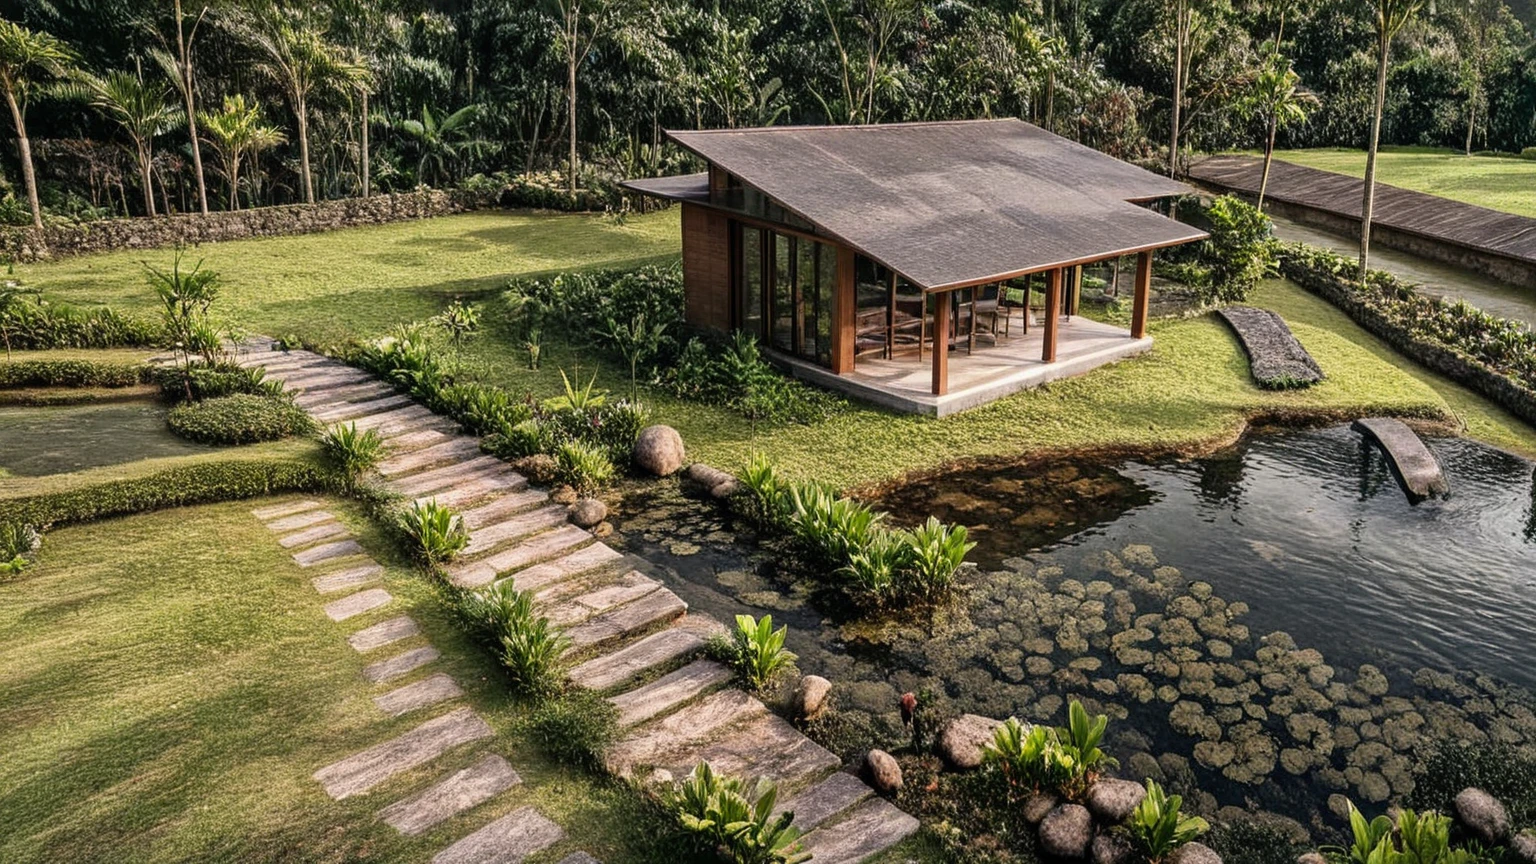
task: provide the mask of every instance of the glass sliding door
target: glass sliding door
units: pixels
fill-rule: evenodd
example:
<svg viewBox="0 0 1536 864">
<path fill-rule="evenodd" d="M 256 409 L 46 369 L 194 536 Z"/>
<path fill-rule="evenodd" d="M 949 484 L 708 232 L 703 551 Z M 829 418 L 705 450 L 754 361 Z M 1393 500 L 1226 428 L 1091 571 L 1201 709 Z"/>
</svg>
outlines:
<svg viewBox="0 0 1536 864">
<path fill-rule="evenodd" d="M 797 308 L 795 238 L 773 232 L 771 239 L 773 248 L 772 259 L 772 300 L 770 345 L 786 353 L 794 353 L 796 346 L 796 312 Z"/>
<path fill-rule="evenodd" d="M 837 247 L 811 239 L 744 224 L 739 225 L 735 282 L 735 319 L 737 327 L 758 337 L 764 346 L 823 366 L 831 364 L 832 319 L 837 278 Z"/>
<path fill-rule="evenodd" d="M 796 355 L 814 362 L 818 356 L 818 329 L 817 314 L 819 307 L 820 289 L 817 263 L 821 244 L 799 238 L 797 242 L 797 283 L 798 291 L 797 320 L 800 325 L 796 347 Z"/>
<path fill-rule="evenodd" d="M 737 319 L 740 329 L 755 336 L 761 341 L 764 337 L 764 275 L 766 268 L 764 229 L 741 225 L 740 230 L 741 265 L 739 274 L 737 304 Z"/>
</svg>

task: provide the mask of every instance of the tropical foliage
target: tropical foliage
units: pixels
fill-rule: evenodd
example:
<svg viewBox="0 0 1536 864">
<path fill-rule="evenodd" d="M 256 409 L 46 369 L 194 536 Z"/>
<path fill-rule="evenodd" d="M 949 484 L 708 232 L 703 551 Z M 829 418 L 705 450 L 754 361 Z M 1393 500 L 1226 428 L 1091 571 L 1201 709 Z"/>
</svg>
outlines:
<svg viewBox="0 0 1536 864">
<path fill-rule="evenodd" d="M 792 666 L 798 656 L 785 648 L 787 625 L 775 631 L 771 615 L 764 615 L 760 620 L 744 614 L 736 616 L 734 630 L 725 651 L 726 657 L 737 670 L 745 684 L 753 690 L 762 690 L 783 671 Z"/>
<path fill-rule="evenodd" d="M 1175 851 L 1208 831 L 1210 826 L 1202 817 L 1181 814 L 1183 799 L 1178 795 L 1168 796 L 1157 782 L 1147 779 L 1146 784 L 1146 795 L 1133 813 L 1127 825 L 1130 835 L 1151 864 L 1162 864 Z"/>
<path fill-rule="evenodd" d="M 1068 706 L 1068 725 L 1055 728 L 1042 725 L 1028 726 L 1011 717 L 996 729 L 993 741 L 983 747 L 983 761 L 1002 773 L 1013 796 L 1018 800 L 1039 792 L 1050 792 L 1071 800 L 1081 800 L 1094 781 L 1106 770 L 1118 764 L 1099 747 L 1107 726 L 1107 717 L 1089 715 L 1081 703 L 1074 699 Z"/>
<path fill-rule="evenodd" d="M 450 508 L 440 505 L 434 500 L 414 502 L 399 515 L 397 522 L 402 532 L 408 538 L 412 553 L 429 565 L 441 564 L 457 556 L 469 543 L 470 537 L 460 515 Z"/>
<path fill-rule="evenodd" d="M 799 851 L 799 832 L 791 826 L 794 816 L 792 810 L 773 816 L 778 787 L 765 777 L 753 785 L 742 779 L 717 775 L 708 762 L 701 762 L 690 775 L 665 794 L 664 803 L 686 833 L 699 842 L 697 851 L 705 855 L 723 854 L 723 859 L 738 864 L 796 864 L 810 859 L 810 855 Z"/>
<path fill-rule="evenodd" d="M 472 634 L 489 648 L 503 667 L 514 690 L 526 696 L 543 697 L 559 692 L 563 686 L 561 658 L 570 641 L 545 617 L 535 611 L 532 591 L 518 591 L 509 579 L 481 591 L 463 591 L 457 597 L 457 612 Z"/>
<path fill-rule="evenodd" d="M 326 431 L 321 440 L 323 451 L 348 487 L 354 487 L 360 477 L 377 466 L 385 454 L 385 441 L 376 429 L 359 430 L 355 422 L 343 425 L 339 424 Z"/>
</svg>

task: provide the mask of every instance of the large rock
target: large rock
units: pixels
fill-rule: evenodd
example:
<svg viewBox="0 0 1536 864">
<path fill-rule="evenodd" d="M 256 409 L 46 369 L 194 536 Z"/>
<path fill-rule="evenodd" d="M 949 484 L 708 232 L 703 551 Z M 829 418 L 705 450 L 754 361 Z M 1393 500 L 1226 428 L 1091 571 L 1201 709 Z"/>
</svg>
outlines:
<svg viewBox="0 0 1536 864">
<path fill-rule="evenodd" d="M 1146 789 L 1140 784 L 1126 780 L 1106 778 L 1098 781 L 1089 789 L 1084 802 L 1093 815 L 1103 822 L 1113 825 L 1122 823 L 1127 820 L 1146 795 Z"/>
<path fill-rule="evenodd" d="M 884 794 L 893 794 L 901 789 L 903 784 L 902 771 L 895 758 L 885 751 L 876 749 L 867 754 L 864 763 L 865 775 L 875 789 Z"/>
<path fill-rule="evenodd" d="M 569 521 L 582 528 L 591 528 L 599 524 L 607 517 L 608 509 L 603 501 L 593 498 L 583 498 L 570 505 L 568 512 Z"/>
<path fill-rule="evenodd" d="M 829 680 L 821 676 L 807 675 L 801 681 L 794 695 L 794 707 L 796 715 L 801 719 L 807 720 L 816 719 L 827 707 L 832 686 Z"/>
<path fill-rule="evenodd" d="M 1485 791 L 1470 786 L 1456 795 L 1453 806 L 1457 820 L 1472 834 L 1482 840 L 1485 844 L 1494 845 L 1502 843 L 1510 832 L 1510 821 L 1506 808 L 1498 799 Z"/>
<path fill-rule="evenodd" d="M 990 744 L 994 739 L 995 731 L 1002 722 L 986 717 L 973 714 L 964 714 L 948 723 L 940 735 L 939 744 L 940 752 L 952 767 L 961 770 L 974 770 L 982 764 L 983 745 Z"/>
<path fill-rule="evenodd" d="M 1298 858 L 1296 864 L 1328 864 L 1327 858 L 1320 853 L 1315 851 L 1302 854 Z"/>
<path fill-rule="evenodd" d="M 1536 864 L 1536 833 L 1526 832 L 1515 837 L 1510 844 L 1508 854 L 1516 864 Z"/>
<path fill-rule="evenodd" d="M 638 467 L 658 477 L 670 476 L 681 468 L 684 462 L 685 452 L 682 438 L 676 430 L 669 426 L 659 424 L 647 427 L 640 432 L 633 449 L 633 460 Z"/>
<path fill-rule="evenodd" d="M 1068 803 L 1059 806 L 1049 812 L 1041 822 L 1039 828 L 1039 837 L 1041 848 L 1050 855 L 1077 860 L 1086 857 L 1093 838 L 1093 825 L 1091 813 L 1083 806 Z"/>
<path fill-rule="evenodd" d="M 1121 864 L 1133 860 L 1134 850 L 1128 838 L 1120 832 L 1102 833 L 1096 836 L 1091 845 L 1090 859 L 1093 864 Z"/>
<path fill-rule="evenodd" d="M 1199 842 L 1191 842 L 1175 851 L 1169 858 L 1169 864 L 1223 864 L 1223 860 L 1219 854 L 1209 847 Z"/>
</svg>

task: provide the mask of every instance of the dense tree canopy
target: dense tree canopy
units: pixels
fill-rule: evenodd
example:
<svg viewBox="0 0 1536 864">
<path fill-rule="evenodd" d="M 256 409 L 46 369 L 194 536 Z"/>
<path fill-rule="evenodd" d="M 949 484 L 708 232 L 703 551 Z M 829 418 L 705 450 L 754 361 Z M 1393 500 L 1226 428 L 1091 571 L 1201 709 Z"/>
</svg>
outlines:
<svg viewBox="0 0 1536 864">
<path fill-rule="evenodd" d="M 660 144 L 662 129 L 793 123 L 854 123 L 1017 115 L 1119 156 L 1167 164 L 1173 140 L 1181 152 L 1264 147 L 1273 126 L 1278 146 L 1364 146 L 1371 131 L 1378 57 L 1372 3 L 1362 0 L 545 0 L 0 0 L 0 17 L 62 46 L 68 70 L 41 70 L 27 93 L 25 125 L 44 209 L 73 218 L 198 209 L 202 185 L 212 207 L 289 202 L 457 182 L 478 172 L 553 170 L 584 186 L 608 177 L 681 169 L 687 160 Z M 1394 36 L 1380 141 L 1514 152 L 1536 145 L 1536 53 L 1530 0 L 1439 0 Z M 1273 87 L 1277 56 L 1299 92 L 1317 97 L 1304 118 L 1278 124 L 1254 92 Z M 4 219 L 29 221 L 21 148 L 8 145 L 3 153 Z M 233 160 L 229 123 L 262 133 Z"/>
</svg>

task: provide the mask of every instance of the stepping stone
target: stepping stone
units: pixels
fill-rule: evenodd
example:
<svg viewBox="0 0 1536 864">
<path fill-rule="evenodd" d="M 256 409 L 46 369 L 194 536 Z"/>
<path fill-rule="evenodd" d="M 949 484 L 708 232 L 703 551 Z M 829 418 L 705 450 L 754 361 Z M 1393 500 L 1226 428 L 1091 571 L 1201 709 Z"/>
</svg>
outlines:
<svg viewBox="0 0 1536 864">
<path fill-rule="evenodd" d="M 410 497 L 419 497 L 430 492 L 446 488 L 476 479 L 514 472 L 506 462 L 491 456 L 480 456 L 388 482 L 386 486 L 391 491 Z M 510 488 L 520 488 L 524 483 L 517 483 Z"/>
<path fill-rule="evenodd" d="M 313 775 L 331 797 L 338 800 L 365 792 L 396 775 L 422 765 L 455 748 L 471 742 L 493 737 L 494 731 L 471 708 L 463 707 L 428 721 L 394 739 L 381 743 L 319 770 Z"/>
<path fill-rule="evenodd" d="M 438 673 L 376 697 L 372 700 L 379 709 L 390 716 L 398 716 L 452 699 L 463 695 L 463 691 L 449 675 L 442 673 Z"/>
<path fill-rule="evenodd" d="M 318 411 L 340 407 L 347 404 L 384 398 L 397 392 L 391 387 L 381 382 L 367 382 L 343 387 L 297 393 L 293 397 L 295 403 L 307 410 Z"/>
<path fill-rule="evenodd" d="M 368 564 L 357 567 L 350 568 L 312 579 L 312 585 L 320 594 L 333 593 L 346 589 L 359 587 L 377 580 L 382 576 L 384 567 L 377 564 Z"/>
<path fill-rule="evenodd" d="M 688 604 L 668 589 L 660 588 L 649 593 L 636 602 L 618 608 L 588 620 L 566 632 L 571 644 L 567 654 L 675 619 L 687 612 Z"/>
<path fill-rule="evenodd" d="M 813 831 L 800 840 L 802 851 L 811 853 L 816 864 L 856 864 L 899 843 L 915 832 L 919 826 L 918 820 L 902 811 L 883 799 L 876 799 L 861 806 L 846 820 Z"/>
<path fill-rule="evenodd" d="M 385 439 L 390 451 L 396 453 L 405 453 L 414 451 L 450 440 L 454 437 L 442 431 L 434 429 L 396 431 L 392 433 L 381 433 Z"/>
<path fill-rule="evenodd" d="M 562 556 L 517 572 L 512 578 L 515 586 L 520 590 L 539 590 L 562 581 L 606 567 L 611 567 L 624 559 L 623 555 L 602 543 L 594 543 Z"/>
<path fill-rule="evenodd" d="M 699 702 L 689 705 L 654 724 L 637 731 L 611 747 L 604 756 L 604 762 L 610 772 L 624 779 L 630 779 L 635 767 L 643 765 L 657 765 L 678 754 L 695 750 L 720 730 L 754 720 L 767 714 L 767 709 L 759 700 L 735 688 L 720 691 Z"/>
<path fill-rule="evenodd" d="M 338 522 L 329 522 L 311 527 L 279 538 L 279 545 L 285 548 L 293 548 L 305 546 L 346 535 L 350 532 L 345 525 Z"/>
<path fill-rule="evenodd" d="M 567 522 L 567 508 L 561 505 L 552 505 L 511 517 L 499 522 L 477 528 L 466 524 L 471 529 L 471 541 L 462 554 L 468 557 L 483 554 L 508 541 L 560 526 Z"/>
<path fill-rule="evenodd" d="M 363 548 L 353 539 L 346 539 L 309 548 L 293 554 L 293 559 L 302 567 L 311 567 L 332 560 L 353 555 L 363 554 Z"/>
<path fill-rule="evenodd" d="M 503 756 L 491 754 L 419 793 L 389 806 L 379 812 L 380 819 L 408 837 L 418 835 L 447 819 L 473 808 L 523 781 Z"/>
<path fill-rule="evenodd" d="M 340 622 L 388 604 L 394 598 L 381 587 L 358 592 L 327 604 L 323 608 L 326 615 L 335 622 Z"/>
<path fill-rule="evenodd" d="M 351 384 L 374 380 L 369 373 L 339 364 L 319 364 L 312 367 L 287 371 L 269 371 L 269 377 L 284 381 L 285 386 L 291 389 L 314 389 L 328 385 Z"/>
<path fill-rule="evenodd" d="M 669 712 L 709 690 L 724 684 L 733 678 L 733 672 L 728 668 L 711 660 L 698 660 L 638 689 L 608 699 L 619 711 L 617 721 L 620 727 L 633 726 Z"/>
<path fill-rule="evenodd" d="M 413 404 L 411 398 L 404 394 L 393 394 L 368 401 L 354 402 L 346 402 L 321 410 L 312 410 L 312 415 L 315 420 L 324 425 L 343 423 L 352 418 Z"/>
<path fill-rule="evenodd" d="M 703 650 L 705 642 L 700 636 L 682 629 L 672 628 L 649 636 L 613 653 L 589 660 L 572 670 L 569 677 L 577 686 L 602 691 L 633 679 L 648 669 L 672 663 Z"/>
<path fill-rule="evenodd" d="M 334 515 L 327 511 L 321 510 L 311 510 L 269 522 L 266 527 L 275 532 L 286 532 L 308 527 L 335 519 Z"/>
<path fill-rule="evenodd" d="M 514 491 L 523 488 L 527 480 L 514 472 L 482 476 L 467 480 L 449 489 L 418 498 L 417 502 L 434 500 L 442 506 L 460 509 L 479 502 L 492 493 Z"/>
<path fill-rule="evenodd" d="M 577 851 L 561 859 L 557 864 L 601 864 L 603 863 L 585 851 Z"/>
<path fill-rule="evenodd" d="M 376 684 L 389 682 L 438 659 L 440 652 L 432 646 L 425 646 L 420 648 L 409 650 L 393 657 L 369 665 L 361 672 L 365 679 Z"/>
<path fill-rule="evenodd" d="M 253 516 L 259 520 L 266 521 L 318 508 L 321 506 L 319 502 L 311 500 L 302 500 L 263 507 L 251 511 Z"/>
<path fill-rule="evenodd" d="M 636 571 L 630 571 L 613 584 L 609 584 L 549 609 L 546 614 L 551 622 L 563 628 L 569 627 L 592 616 L 639 599 L 661 587 L 660 583 Z"/>
<path fill-rule="evenodd" d="M 792 799 L 780 799 L 772 815 L 774 819 L 787 810 L 794 813 L 793 826 L 799 829 L 802 834 L 807 833 L 829 819 L 847 810 L 874 795 L 873 789 L 853 775 L 842 771 L 837 771 Z"/>
<path fill-rule="evenodd" d="M 419 626 L 408 616 L 401 615 L 370 626 L 351 635 L 347 641 L 357 652 L 364 653 L 419 634 Z"/>
<path fill-rule="evenodd" d="M 493 499 L 486 503 L 462 513 L 466 526 L 473 531 L 504 520 L 550 500 L 548 494 L 542 490 L 526 488 L 518 491 L 508 493 Z"/>
<path fill-rule="evenodd" d="M 535 536 L 515 546 L 476 561 L 462 563 L 446 568 L 453 583 L 463 586 L 475 586 L 487 584 L 503 573 L 514 571 L 557 556 L 566 551 L 593 542 L 591 533 L 571 525 Z"/>
<path fill-rule="evenodd" d="M 489 824 L 458 841 L 432 859 L 432 864 L 518 864 L 527 857 L 548 847 L 564 838 L 564 830 L 531 807 L 523 807 Z"/>
<path fill-rule="evenodd" d="M 410 453 L 400 455 L 383 460 L 376 470 L 384 477 L 392 477 L 429 467 L 451 460 L 461 459 L 479 453 L 479 444 L 476 439 L 465 436 L 452 438 L 445 442 Z"/>
<path fill-rule="evenodd" d="M 670 769 L 678 777 L 686 776 L 700 761 L 707 761 L 718 773 L 750 777 L 767 777 L 775 781 L 786 793 L 815 777 L 840 767 L 841 761 L 837 756 L 814 742 L 777 715 L 765 714 L 731 730 L 707 746 L 677 753 L 671 759 L 658 762 L 656 766 Z"/>
<path fill-rule="evenodd" d="M 359 430 L 376 429 L 382 435 L 395 431 L 417 428 L 426 422 L 440 419 L 429 410 L 419 405 L 410 406 L 364 416 L 353 420 Z"/>
</svg>

